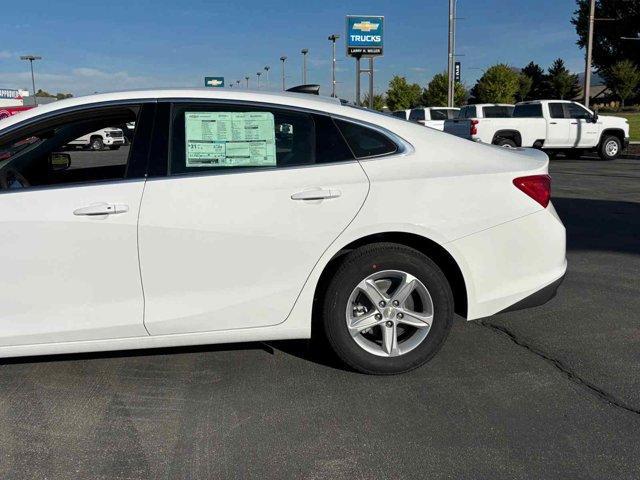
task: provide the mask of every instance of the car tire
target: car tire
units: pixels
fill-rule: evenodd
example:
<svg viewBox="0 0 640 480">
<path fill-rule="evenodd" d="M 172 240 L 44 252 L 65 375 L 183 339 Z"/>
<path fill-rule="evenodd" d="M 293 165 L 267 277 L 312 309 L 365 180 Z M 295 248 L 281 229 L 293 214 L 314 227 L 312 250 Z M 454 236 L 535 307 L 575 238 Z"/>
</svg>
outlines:
<svg viewBox="0 0 640 480">
<path fill-rule="evenodd" d="M 104 148 L 104 144 L 102 138 L 98 137 L 92 137 L 90 143 L 90 149 L 94 151 L 98 151 L 103 149 Z"/>
<path fill-rule="evenodd" d="M 514 140 L 506 138 L 499 138 L 498 140 L 497 138 L 495 145 L 500 146 L 506 148 L 517 148 L 516 142 Z"/>
<path fill-rule="evenodd" d="M 608 135 L 603 137 L 600 143 L 598 151 L 599 155 L 602 160 L 613 160 L 617 158 L 620 154 L 622 150 L 622 143 L 618 137 L 612 135 Z"/>
<path fill-rule="evenodd" d="M 379 243 L 361 247 L 347 254 L 328 285 L 323 299 L 322 320 L 326 339 L 339 358 L 347 365 L 357 371 L 368 374 L 392 375 L 409 371 L 426 363 L 439 351 L 451 328 L 454 312 L 453 295 L 448 281 L 438 266 L 429 258 L 415 249 L 392 243 Z M 372 282 L 376 287 L 373 292 L 381 292 L 388 301 L 386 308 L 379 301 L 376 307 L 367 295 L 359 288 Z M 398 307 L 394 298 L 402 299 L 399 285 L 416 286 L 409 294 Z M 370 328 L 359 331 L 355 324 L 365 318 L 378 323 Z M 414 315 L 430 318 L 430 322 L 417 321 Z M 384 342 L 389 338 L 396 338 L 395 351 L 392 342 Z M 405 324 L 406 321 L 417 323 L 419 327 Z M 351 317 L 357 314 L 358 309 L 361 316 Z"/>
</svg>

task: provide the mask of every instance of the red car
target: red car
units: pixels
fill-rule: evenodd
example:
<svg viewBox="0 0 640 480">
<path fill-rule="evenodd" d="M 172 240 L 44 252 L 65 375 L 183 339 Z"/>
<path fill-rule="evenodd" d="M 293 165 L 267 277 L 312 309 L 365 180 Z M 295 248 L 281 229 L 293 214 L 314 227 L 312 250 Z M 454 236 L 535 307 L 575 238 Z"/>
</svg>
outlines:
<svg viewBox="0 0 640 480">
<path fill-rule="evenodd" d="M 13 107 L 0 107 L 0 120 L 16 114 L 20 112 L 28 110 L 34 108 L 33 106 L 17 106 Z"/>
</svg>

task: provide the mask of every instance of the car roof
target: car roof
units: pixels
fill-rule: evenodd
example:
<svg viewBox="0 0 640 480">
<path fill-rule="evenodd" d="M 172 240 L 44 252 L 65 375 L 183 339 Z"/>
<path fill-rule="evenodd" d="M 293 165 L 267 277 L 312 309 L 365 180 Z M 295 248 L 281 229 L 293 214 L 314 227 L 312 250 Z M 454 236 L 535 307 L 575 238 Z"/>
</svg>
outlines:
<svg viewBox="0 0 640 480">
<path fill-rule="evenodd" d="M 128 101 L 151 101 L 165 99 L 183 99 L 240 101 L 271 104 L 303 108 L 334 113 L 349 112 L 349 116 L 359 117 L 352 114 L 356 109 L 343 110 L 349 107 L 342 106 L 341 101 L 336 98 L 326 97 L 307 94 L 286 92 L 275 92 L 229 89 L 193 88 L 191 89 L 162 89 L 140 90 L 95 94 L 86 96 L 74 97 L 39 106 L 4 119 L 0 121 L 0 129 L 5 128 L 32 118 L 77 107 L 96 105 L 113 102 Z"/>
</svg>

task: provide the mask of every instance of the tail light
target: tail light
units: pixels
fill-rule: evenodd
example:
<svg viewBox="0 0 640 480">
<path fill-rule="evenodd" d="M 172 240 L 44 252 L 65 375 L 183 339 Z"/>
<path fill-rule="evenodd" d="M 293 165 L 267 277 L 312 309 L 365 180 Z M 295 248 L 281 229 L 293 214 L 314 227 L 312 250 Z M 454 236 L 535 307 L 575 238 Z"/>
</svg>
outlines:
<svg viewBox="0 0 640 480">
<path fill-rule="evenodd" d="M 476 119 L 472 119 L 470 123 L 470 135 L 477 135 L 478 131 L 477 130 L 477 126 L 479 122 L 480 121 Z"/>
<path fill-rule="evenodd" d="M 530 176 L 519 177 L 514 179 L 513 183 L 516 187 L 545 208 L 548 206 L 551 195 L 551 177 L 548 175 L 534 175 Z"/>
</svg>

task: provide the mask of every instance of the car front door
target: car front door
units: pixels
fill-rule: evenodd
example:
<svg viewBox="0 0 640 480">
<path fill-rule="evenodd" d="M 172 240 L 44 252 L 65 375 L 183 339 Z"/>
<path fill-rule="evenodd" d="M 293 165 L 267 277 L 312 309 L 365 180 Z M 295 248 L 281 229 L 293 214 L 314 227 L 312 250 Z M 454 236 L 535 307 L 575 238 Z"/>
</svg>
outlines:
<svg viewBox="0 0 640 480">
<path fill-rule="evenodd" d="M 291 310 L 311 270 L 322 254 L 354 218 L 364 201 L 368 190 L 368 180 L 331 118 L 315 114 L 248 105 L 176 104 L 172 107 L 169 170 L 166 176 L 148 180 L 140 213 L 140 257 L 145 296 L 145 326 L 152 335 L 198 332 L 267 326 L 283 322 Z"/>
<path fill-rule="evenodd" d="M 597 145 L 599 138 L 599 129 L 597 124 L 592 121 L 593 116 L 587 109 L 576 103 L 565 104 L 566 115 L 570 120 L 570 135 L 573 146 L 587 148 Z"/>
<path fill-rule="evenodd" d="M 143 324 L 143 301 L 137 250 L 137 218 L 144 185 L 144 175 L 131 163 L 144 157 L 144 138 L 134 137 L 134 145 L 115 151 L 79 151 L 68 145 L 71 141 L 89 132 L 140 118 L 141 107 L 137 105 L 69 113 L 64 116 L 39 121 L 0 137 L 0 260 L 2 264 L 3 285 L 0 291 L 0 346 L 93 340 L 148 335 Z M 143 119 L 137 130 L 146 128 Z"/>
<path fill-rule="evenodd" d="M 571 122 L 572 120 L 566 117 L 563 102 L 550 102 L 548 105 L 549 112 L 547 126 L 547 137 L 544 146 L 553 148 L 562 147 L 568 147 L 572 145 L 571 136 Z"/>
</svg>

